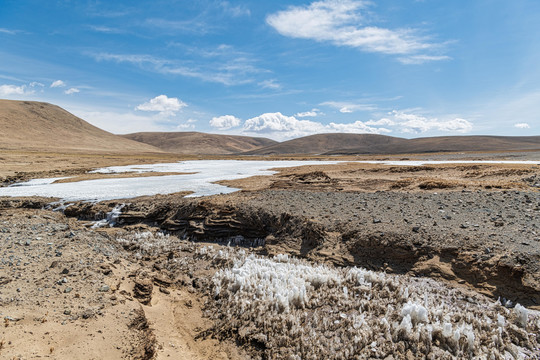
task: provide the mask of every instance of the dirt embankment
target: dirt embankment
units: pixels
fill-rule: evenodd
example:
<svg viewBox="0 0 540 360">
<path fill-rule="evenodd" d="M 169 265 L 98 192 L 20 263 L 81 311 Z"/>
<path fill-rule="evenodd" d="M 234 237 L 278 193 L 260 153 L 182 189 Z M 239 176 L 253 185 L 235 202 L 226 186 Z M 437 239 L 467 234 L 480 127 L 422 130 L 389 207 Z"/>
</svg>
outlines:
<svg viewBox="0 0 540 360">
<path fill-rule="evenodd" d="M 116 224 L 127 229 L 156 227 L 176 235 L 204 241 L 223 242 L 233 241 L 240 245 L 264 244 L 263 253 L 272 254 L 284 252 L 322 262 L 331 262 L 340 266 L 354 265 L 376 270 L 433 277 L 468 286 L 495 298 L 500 297 L 538 308 L 540 301 L 540 197 L 538 192 L 504 191 L 498 192 L 394 193 L 305 192 L 301 191 L 272 190 L 253 193 L 247 192 L 204 199 L 186 199 L 171 195 L 133 201 L 125 206 Z M 96 204 L 73 204 L 65 210 L 66 215 L 88 220 L 99 220 L 119 202 Z"/>
</svg>

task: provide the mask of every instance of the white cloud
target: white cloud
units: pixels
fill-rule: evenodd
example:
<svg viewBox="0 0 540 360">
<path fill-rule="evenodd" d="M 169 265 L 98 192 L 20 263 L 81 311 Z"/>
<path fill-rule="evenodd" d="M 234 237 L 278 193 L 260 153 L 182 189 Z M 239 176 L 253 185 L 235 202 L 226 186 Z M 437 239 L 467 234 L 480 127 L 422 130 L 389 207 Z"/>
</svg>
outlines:
<svg viewBox="0 0 540 360">
<path fill-rule="evenodd" d="M 368 52 L 398 55 L 417 55 L 416 61 L 433 61 L 446 59 L 449 57 L 444 57 L 425 55 L 424 52 L 440 49 L 442 45 L 428 42 L 427 37 L 418 35 L 418 31 L 410 28 L 393 30 L 374 26 L 368 26 L 363 11 L 371 5 L 371 1 L 363 0 L 322 0 L 313 2 L 306 6 L 291 6 L 285 10 L 269 15 L 266 20 L 268 24 L 274 28 L 282 35 L 294 38 L 310 39 L 322 42 L 330 42 L 336 45 L 353 47 Z M 409 63 L 413 63 L 414 58 L 410 57 Z"/>
<path fill-rule="evenodd" d="M 14 95 L 20 95 L 25 94 L 25 87 L 24 85 L 20 86 L 12 85 L 0 85 L 0 94 L 1 96 Z"/>
<path fill-rule="evenodd" d="M 181 109 L 187 106 L 187 104 L 175 97 L 170 98 L 165 95 L 161 95 L 149 100 L 149 101 L 139 105 L 136 108 L 136 110 L 145 111 L 158 112 L 162 115 L 171 116 Z"/>
<path fill-rule="evenodd" d="M 459 118 L 451 118 L 447 120 L 440 120 L 436 118 L 428 118 L 424 116 L 395 110 L 389 113 L 391 119 L 382 119 L 378 121 L 394 121 L 396 126 L 398 126 L 402 132 L 417 133 L 421 133 L 434 130 L 436 131 L 451 132 L 466 133 L 471 131 L 473 127 L 472 123 L 465 119 Z"/>
<path fill-rule="evenodd" d="M 315 108 L 313 108 L 313 109 L 309 111 L 296 113 L 295 116 L 298 117 L 302 118 L 305 117 L 316 117 L 320 115 L 324 115 L 319 109 Z"/>
<path fill-rule="evenodd" d="M 350 113 L 358 111 L 373 111 L 377 110 L 377 106 L 372 104 L 356 103 L 348 102 L 332 101 L 328 101 L 320 104 L 320 105 L 327 106 L 338 109 L 342 113 Z"/>
<path fill-rule="evenodd" d="M 31 82 L 29 85 L 29 87 L 33 87 L 31 88 L 38 87 L 44 87 L 45 85 L 39 82 Z"/>
<path fill-rule="evenodd" d="M 75 88 L 70 88 L 64 91 L 64 93 L 68 95 L 75 94 L 75 93 L 79 93 L 80 91 L 79 89 Z"/>
<path fill-rule="evenodd" d="M 514 124 L 514 127 L 521 129 L 529 129 L 530 127 L 531 126 L 527 123 L 518 123 Z"/>
<path fill-rule="evenodd" d="M 66 85 L 64 81 L 60 80 L 55 80 L 57 81 L 53 81 L 50 86 L 52 88 L 61 87 L 65 87 Z"/>
<path fill-rule="evenodd" d="M 241 120 L 231 115 L 223 115 L 225 116 L 213 117 L 211 121 L 210 119 L 210 124 L 211 126 L 220 130 L 224 130 L 231 129 L 231 128 L 239 126 L 241 124 Z"/>
<path fill-rule="evenodd" d="M 377 134 L 390 132 L 391 130 L 383 128 L 377 128 L 371 127 L 360 121 L 352 123 L 332 123 L 325 125 L 321 123 L 308 120 L 299 120 L 292 116 L 287 116 L 277 111 L 277 113 L 266 113 L 256 117 L 246 120 L 243 127 L 243 132 L 247 134 L 262 134 L 280 140 L 322 133 L 370 133 Z"/>
</svg>

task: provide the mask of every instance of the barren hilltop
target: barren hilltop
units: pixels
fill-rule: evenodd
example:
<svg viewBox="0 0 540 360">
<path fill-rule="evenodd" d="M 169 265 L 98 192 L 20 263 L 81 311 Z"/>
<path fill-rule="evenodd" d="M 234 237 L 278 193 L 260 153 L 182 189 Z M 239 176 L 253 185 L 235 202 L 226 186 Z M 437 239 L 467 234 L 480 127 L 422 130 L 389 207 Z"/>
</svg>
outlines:
<svg viewBox="0 0 540 360">
<path fill-rule="evenodd" d="M 110 133 L 92 125 L 70 113 L 58 106 L 49 103 L 26 101 L 0 100 L 0 149 L 19 150 L 64 151 L 115 153 L 158 153 L 162 151 L 153 146 L 136 142 Z"/>
</svg>

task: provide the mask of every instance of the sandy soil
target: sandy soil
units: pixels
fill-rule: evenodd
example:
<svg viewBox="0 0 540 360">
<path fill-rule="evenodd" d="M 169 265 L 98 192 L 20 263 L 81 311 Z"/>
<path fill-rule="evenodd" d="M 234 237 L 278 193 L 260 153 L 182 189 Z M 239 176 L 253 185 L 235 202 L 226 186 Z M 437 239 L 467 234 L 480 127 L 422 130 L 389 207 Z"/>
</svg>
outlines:
<svg viewBox="0 0 540 360">
<path fill-rule="evenodd" d="M 212 322 L 202 316 L 203 300 L 191 286 L 183 286 L 168 278 L 168 274 L 144 260 L 136 258 L 115 240 L 118 234 L 89 230 L 73 219 L 69 219 L 59 213 L 42 210 L 0 209 L 0 312 L 4 323 L 0 331 L 0 358 L 16 359 L 52 358 L 57 359 L 142 359 L 176 357 L 180 352 L 183 359 L 239 359 L 244 358 L 232 344 L 209 339 L 196 341 L 197 334 L 211 326 Z M 150 284 L 149 302 L 138 299 L 135 283 L 146 281 Z"/>
</svg>

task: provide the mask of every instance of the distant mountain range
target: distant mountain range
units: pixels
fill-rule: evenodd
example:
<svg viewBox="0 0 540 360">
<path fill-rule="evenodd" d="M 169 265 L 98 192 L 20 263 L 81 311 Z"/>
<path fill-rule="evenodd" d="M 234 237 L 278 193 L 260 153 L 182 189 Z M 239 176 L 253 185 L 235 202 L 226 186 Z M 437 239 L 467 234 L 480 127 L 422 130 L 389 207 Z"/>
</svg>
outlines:
<svg viewBox="0 0 540 360">
<path fill-rule="evenodd" d="M 335 155 L 370 154 L 392 154 L 442 152 L 471 151 L 496 151 L 540 149 L 540 136 L 517 137 L 495 136 L 456 136 L 432 137 L 409 139 L 381 135 L 367 134 L 319 134 L 295 139 L 283 142 L 245 153 L 251 155 L 259 155 L 310 154 Z"/>
<path fill-rule="evenodd" d="M 318 134 L 281 142 L 258 137 L 209 134 L 197 132 L 145 132 L 122 135 L 115 135 L 100 129 L 57 106 L 46 103 L 26 101 L 0 100 L 0 149 L 95 152 L 112 153 L 169 153 L 199 155 L 289 155 L 297 154 L 314 155 L 392 154 L 470 151 L 540 150 L 540 136 L 515 137 L 503 136 L 459 136 L 429 137 L 412 139 L 370 134 Z"/>
</svg>

